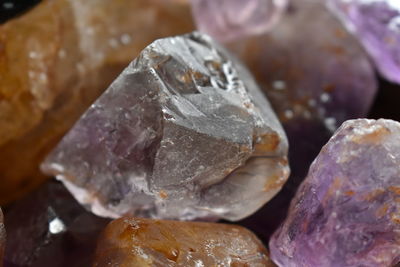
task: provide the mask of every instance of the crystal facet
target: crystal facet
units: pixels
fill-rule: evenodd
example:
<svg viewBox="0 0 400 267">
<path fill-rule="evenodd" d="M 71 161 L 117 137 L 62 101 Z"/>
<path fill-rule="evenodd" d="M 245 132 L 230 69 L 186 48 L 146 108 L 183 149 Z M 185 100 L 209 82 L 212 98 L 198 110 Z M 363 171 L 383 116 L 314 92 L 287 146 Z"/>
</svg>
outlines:
<svg viewBox="0 0 400 267">
<path fill-rule="evenodd" d="M 393 82 L 400 83 L 400 0 L 330 0 L 327 2 L 335 13 L 339 16 L 350 31 L 354 33 L 360 40 L 373 59 L 380 72 L 384 77 Z"/>
<path fill-rule="evenodd" d="M 224 218 L 230 220 L 236 220 L 251 214 L 279 191 L 288 176 L 286 137 L 269 104 L 246 69 L 234 58 L 205 35 L 192 34 L 159 40 L 148 46 L 124 71 L 82 117 L 41 166 L 46 173 L 57 175 L 81 203 L 89 206 L 94 213 L 103 216 L 118 217 L 127 213 L 148 217 L 190 219 L 205 217 Z"/>
<path fill-rule="evenodd" d="M 374 120 L 361 119 L 346 121 L 323 148 L 311 167 L 310 172 L 292 201 L 288 216 L 281 228 L 275 233 L 270 243 L 271 257 L 275 263 L 283 267 L 348 267 L 352 266 L 381 267 L 393 266 L 400 261 L 400 123 L 389 120 Z"/>
<path fill-rule="evenodd" d="M 0 26 L 0 203 L 10 202 L 40 184 L 45 178 L 39 171 L 38 166 L 44 157 L 93 101 L 98 97 L 126 66 L 147 44 L 158 38 L 187 32 L 193 30 L 189 7 L 181 4 L 159 0 L 120 0 L 116 1 L 102 0 L 59 0 L 55 1 L 43 1 L 27 13 Z M 6 1 L 16 3 L 29 2 L 25 1 Z"/>
<path fill-rule="evenodd" d="M 167 221 L 124 217 L 110 223 L 102 234 L 97 247 L 94 267 L 119 266 L 163 267 L 168 266 L 237 266 L 270 267 L 276 266 L 269 259 L 267 250 L 253 233 L 240 226 L 210 223 Z"/>
<path fill-rule="evenodd" d="M 77 267 L 83 267 L 90 266 L 95 248 L 97 237 L 107 224 L 109 220 L 97 217 L 86 211 L 70 194 L 61 183 L 52 182 L 46 184 L 32 194 L 14 204 L 6 214 L 5 223 L 6 221 L 8 239 L 5 256 L 5 262 L 7 266 L 42 267 L 47 266 L 68 267 L 72 266 Z"/>
<path fill-rule="evenodd" d="M 324 1 L 306 0 L 292 1 L 287 11 L 277 25 L 267 34 L 249 39 L 240 40 L 228 46 L 238 57 L 244 61 L 252 72 L 277 114 L 288 136 L 290 146 L 289 153 L 289 161 L 291 165 L 291 175 L 283 189 L 271 204 L 267 204 L 260 213 L 244 222 L 245 226 L 256 232 L 263 240 L 267 240 L 272 232 L 276 229 L 285 217 L 291 199 L 299 185 L 306 175 L 310 165 L 322 147 L 328 140 L 336 128 L 347 119 L 365 117 L 373 101 L 377 88 L 377 83 L 373 67 L 359 42 L 351 35 L 334 15 L 324 6 Z"/>
<path fill-rule="evenodd" d="M 205 0 L 191 0 L 192 6 L 192 10 L 195 21 L 199 30 L 208 34 L 220 41 L 224 41 L 242 38 L 246 36 L 264 33 L 273 27 L 280 17 L 287 4 L 287 0 Z"/>
</svg>

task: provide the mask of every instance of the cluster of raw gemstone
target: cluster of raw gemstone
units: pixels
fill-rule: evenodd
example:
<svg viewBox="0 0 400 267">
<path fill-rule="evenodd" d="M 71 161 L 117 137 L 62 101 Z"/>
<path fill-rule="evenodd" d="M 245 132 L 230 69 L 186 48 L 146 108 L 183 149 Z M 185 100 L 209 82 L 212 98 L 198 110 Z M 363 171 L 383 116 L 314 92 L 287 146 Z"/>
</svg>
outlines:
<svg viewBox="0 0 400 267">
<path fill-rule="evenodd" d="M 400 262 L 400 123 L 390 120 L 348 119 L 366 116 L 373 102 L 378 86 L 374 65 L 387 80 L 400 84 L 399 24 L 400 5 L 390 0 L 171 0 L 167 1 L 45 0 L 30 10 L 39 1 L 33 0 L 20 7 L 7 3 L 0 8 L 3 19 L 14 18 L 0 26 L 0 113 L 0 179 L 0 204 L 6 203 L 44 180 L 37 167 L 47 153 L 54 148 L 40 166 L 43 172 L 60 180 L 47 182 L 31 194 L 6 209 L 5 220 L 0 209 L 0 265 L 11 266 L 184 266 L 375 267 L 392 267 Z M 235 221 L 256 231 L 260 238 L 242 226 L 210 222 L 192 222 L 187 220 L 216 221 L 220 219 Z M 191 31 L 190 7 L 198 32 L 151 41 L 160 37 Z M 55 147 L 56 142 L 76 120 L 74 125 Z M 214 41 L 211 37 L 223 43 L 227 49 Z"/>
</svg>

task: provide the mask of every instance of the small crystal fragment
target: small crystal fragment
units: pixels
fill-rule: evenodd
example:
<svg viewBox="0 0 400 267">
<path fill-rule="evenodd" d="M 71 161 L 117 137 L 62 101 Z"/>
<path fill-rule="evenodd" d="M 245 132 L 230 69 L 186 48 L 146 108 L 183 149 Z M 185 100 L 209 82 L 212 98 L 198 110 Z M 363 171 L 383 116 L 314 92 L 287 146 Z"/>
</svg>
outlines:
<svg viewBox="0 0 400 267">
<path fill-rule="evenodd" d="M 167 221 L 158 220 L 124 217 L 110 223 L 103 232 L 97 246 L 94 267 L 119 266 L 139 266 L 143 267 L 174 266 L 237 266 L 270 267 L 276 266 L 269 259 L 267 250 L 254 234 L 241 226 L 210 223 Z"/>
<path fill-rule="evenodd" d="M 46 184 L 30 195 L 26 198 L 19 201 L 7 212 L 6 217 L 7 233 L 8 237 L 5 258 L 6 266 L 16 266 L 33 267 L 54 266 L 63 267 L 78 266 L 83 267 L 91 265 L 98 235 L 102 231 L 109 221 L 103 218 L 96 217 L 84 209 L 70 194 L 61 183 L 51 181 Z"/>
<path fill-rule="evenodd" d="M 45 161 L 41 168 L 47 173 L 58 176 L 82 204 L 89 206 L 94 213 L 102 216 L 117 217 L 128 213 L 145 217 L 191 219 L 212 217 L 235 220 L 248 216 L 270 199 L 279 191 L 288 177 L 287 150 L 287 140 L 278 120 L 247 70 L 221 47 L 204 35 L 194 33 L 186 35 L 158 40 L 151 44 L 124 71 L 82 117 Z"/>
<path fill-rule="evenodd" d="M 287 0 L 205 0 L 191 0 L 192 6 L 192 10 L 195 21 L 199 30 L 208 34 L 218 40 L 223 41 L 238 39 L 246 36 L 260 34 L 265 32 L 272 28 L 279 19 L 287 4 Z"/>
<path fill-rule="evenodd" d="M 349 30 L 355 34 L 360 40 L 374 61 L 382 75 L 389 80 L 393 82 L 400 83 L 400 0 L 354 0 L 350 1 L 346 0 L 330 0 L 326 2 L 345 24 Z"/>
<path fill-rule="evenodd" d="M 292 201 L 288 216 L 282 226 L 274 235 L 270 243 L 271 257 L 275 263 L 283 267 L 348 267 L 352 266 L 375 267 L 383 267 L 392 266 L 400 262 L 400 127 L 400 123 L 390 120 L 375 120 L 359 119 L 345 122 L 323 148 L 311 167 L 310 172 Z"/>
<path fill-rule="evenodd" d="M 0 209 L 0 267 L 4 266 L 3 265 L 3 259 L 5 246 L 6 238 L 6 233 L 4 223 L 4 219 L 3 214 L 1 208 Z"/>
</svg>

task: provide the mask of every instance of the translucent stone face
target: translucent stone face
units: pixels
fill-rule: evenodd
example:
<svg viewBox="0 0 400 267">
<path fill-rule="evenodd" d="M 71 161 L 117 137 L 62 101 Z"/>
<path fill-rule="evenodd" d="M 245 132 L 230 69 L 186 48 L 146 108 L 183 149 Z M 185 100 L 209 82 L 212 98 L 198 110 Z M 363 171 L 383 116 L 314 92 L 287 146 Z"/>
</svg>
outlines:
<svg viewBox="0 0 400 267">
<path fill-rule="evenodd" d="M 94 213 L 104 216 L 117 217 L 127 213 L 148 217 L 189 219 L 205 217 L 223 218 L 235 220 L 251 214 L 278 192 L 288 176 L 287 155 L 287 141 L 282 129 L 269 104 L 261 93 L 247 70 L 224 50 L 204 35 L 192 34 L 159 40 L 151 44 L 124 71 L 82 117 L 42 165 L 44 172 L 58 176 L 82 204 L 88 205 Z"/>
<path fill-rule="evenodd" d="M 120 266 L 133 266 L 150 267 L 167 266 L 171 267 L 186 266 L 238 266 L 271 267 L 275 266 L 269 259 L 267 251 L 254 234 L 242 227 L 231 225 L 207 223 L 168 221 L 124 217 L 110 223 L 103 233 L 98 243 L 95 260 L 93 267 Z"/>
<path fill-rule="evenodd" d="M 70 194 L 61 183 L 49 182 L 27 197 L 17 202 L 7 211 L 6 218 L 7 232 L 8 240 L 5 255 L 5 266 L 17 266 L 36 267 L 51 266 L 66 267 L 75 266 L 80 267 L 91 266 L 92 259 L 98 235 L 104 228 L 108 224 L 109 220 L 95 216 L 83 208 Z"/>
<path fill-rule="evenodd" d="M 354 33 L 362 43 L 374 61 L 382 75 L 389 80 L 393 82 L 400 83 L 400 1 L 396 0 L 329 0 L 327 2 L 335 13 L 339 16 L 350 31 Z"/>
<path fill-rule="evenodd" d="M 400 146 L 400 123 L 389 120 L 374 120 L 360 119 L 345 122 L 323 148 L 311 167 L 308 175 L 292 201 L 288 217 L 282 226 L 274 235 L 270 243 L 271 256 L 274 262 L 283 267 L 334 267 L 338 266 L 345 267 L 355 266 L 376 267 L 393 266 L 400 262 Z"/>
<path fill-rule="evenodd" d="M 193 15 L 196 23 L 199 30 L 208 34 L 220 41 L 225 41 L 242 38 L 246 36 L 263 33 L 267 31 L 276 23 L 287 4 L 287 0 L 201 0 L 191 0 Z"/>
</svg>

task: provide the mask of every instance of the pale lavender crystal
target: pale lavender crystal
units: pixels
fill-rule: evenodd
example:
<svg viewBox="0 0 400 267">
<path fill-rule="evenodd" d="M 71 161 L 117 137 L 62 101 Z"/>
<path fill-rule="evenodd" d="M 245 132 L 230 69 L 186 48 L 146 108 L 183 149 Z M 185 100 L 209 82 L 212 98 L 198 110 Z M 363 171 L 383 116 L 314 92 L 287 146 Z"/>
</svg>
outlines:
<svg viewBox="0 0 400 267">
<path fill-rule="evenodd" d="M 236 220 L 251 214 L 277 193 L 287 178 L 288 174 L 286 137 L 276 117 L 248 71 L 222 48 L 205 35 L 193 34 L 158 40 L 144 49 L 138 58 L 130 64 L 103 95 L 93 104 L 45 161 L 41 168 L 47 173 L 55 175 L 64 183 L 79 201 L 100 216 L 118 217 L 127 213 L 147 217 L 188 219 L 209 217 Z"/>
<path fill-rule="evenodd" d="M 393 266 L 400 261 L 400 123 L 390 120 L 375 120 L 359 119 L 345 122 L 323 148 L 311 167 L 308 176 L 299 189 L 292 201 L 288 216 L 279 230 L 275 233 L 270 242 L 271 257 L 280 267 L 382 267 Z"/>
<path fill-rule="evenodd" d="M 327 0 L 333 11 L 337 14 L 347 26 L 349 30 L 355 34 L 360 40 L 375 62 L 381 74 L 389 80 L 393 82 L 400 83 L 400 0 L 395 0 Z"/>
<path fill-rule="evenodd" d="M 287 4 L 287 0 L 191 0 L 193 15 L 198 29 L 210 35 L 218 40 L 223 41 L 238 39 L 246 36 L 264 33 L 273 27 L 280 17 Z"/>
</svg>

